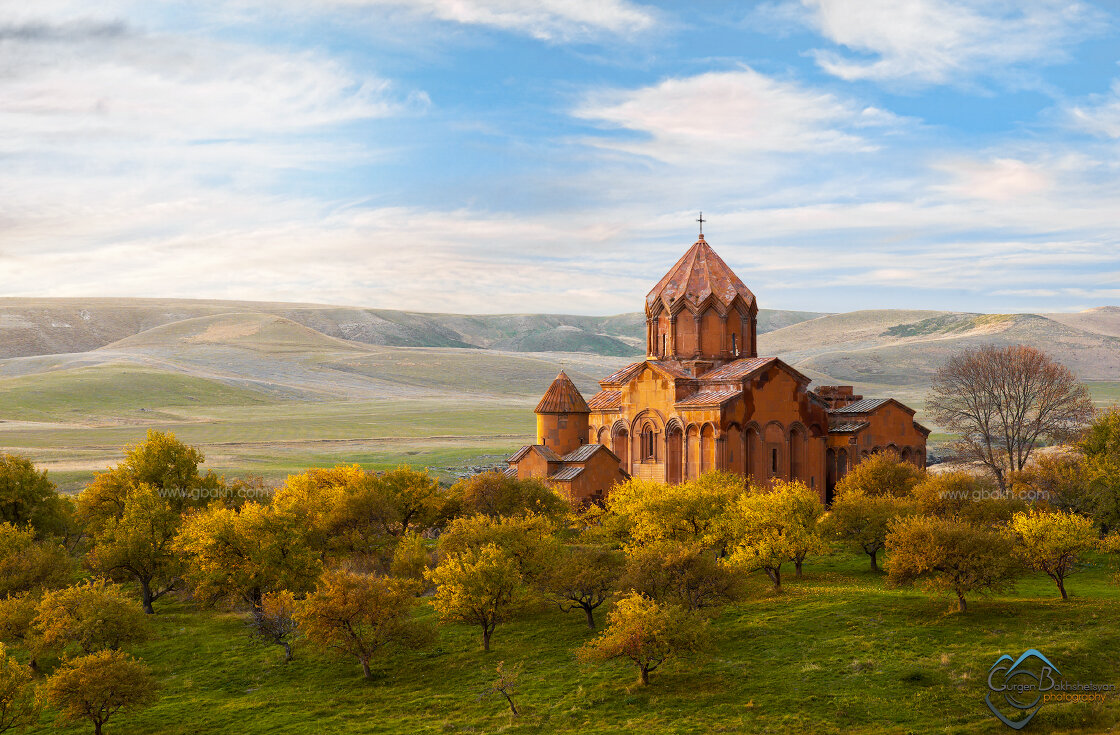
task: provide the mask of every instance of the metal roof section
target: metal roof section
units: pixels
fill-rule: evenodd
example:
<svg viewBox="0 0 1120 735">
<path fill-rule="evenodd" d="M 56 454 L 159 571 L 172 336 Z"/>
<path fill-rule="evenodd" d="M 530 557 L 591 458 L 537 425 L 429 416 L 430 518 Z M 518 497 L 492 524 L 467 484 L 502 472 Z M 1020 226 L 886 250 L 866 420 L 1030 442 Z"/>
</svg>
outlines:
<svg viewBox="0 0 1120 735">
<path fill-rule="evenodd" d="M 621 391 L 617 390 L 602 390 L 594 396 L 587 402 L 591 411 L 607 411 L 619 409 L 621 405 Z"/>
<path fill-rule="evenodd" d="M 552 481 L 563 482 L 572 481 L 582 473 L 585 468 L 578 466 L 574 466 L 570 467 L 565 467 L 546 478 Z"/>
<path fill-rule="evenodd" d="M 666 310 L 675 313 L 687 304 L 697 309 L 710 297 L 719 302 L 726 311 L 737 298 L 741 298 L 747 308 L 755 304 L 754 295 L 701 236 L 646 296 L 646 312 L 651 313 L 659 300 Z"/>
<path fill-rule="evenodd" d="M 756 357 L 740 359 L 701 375 L 699 380 L 708 381 L 731 380 L 740 379 L 777 360 L 775 357 Z"/>
<path fill-rule="evenodd" d="M 831 433 L 855 433 L 871 425 L 869 422 L 845 422 L 829 427 L 828 432 Z"/>
<path fill-rule="evenodd" d="M 605 450 L 606 448 L 599 444 L 585 444 L 563 456 L 560 460 L 566 463 L 573 462 L 584 462 L 599 450 Z"/>
<path fill-rule="evenodd" d="M 703 390 L 689 397 L 675 403 L 675 406 L 679 408 L 688 408 L 714 406 L 719 406 L 736 397 L 742 394 L 741 390 L 733 388 L 721 389 Z"/>
<path fill-rule="evenodd" d="M 877 409 L 886 403 L 892 400 L 887 398 L 866 398 L 830 411 L 831 414 L 850 414 L 867 413 Z"/>
</svg>

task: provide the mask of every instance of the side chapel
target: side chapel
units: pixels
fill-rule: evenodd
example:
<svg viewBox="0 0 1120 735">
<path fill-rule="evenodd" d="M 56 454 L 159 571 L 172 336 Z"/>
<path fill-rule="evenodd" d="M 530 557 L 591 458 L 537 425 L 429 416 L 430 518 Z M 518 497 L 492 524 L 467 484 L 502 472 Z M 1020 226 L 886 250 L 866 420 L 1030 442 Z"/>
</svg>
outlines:
<svg viewBox="0 0 1120 735">
<path fill-rule="evenodd" d="M 810 386 L 810 379 L 776 357 L 757 356 L 757 305 L 755 297 L 701 236 L 645 298 L 647 356 L 600 381 L 601 390 L 587 401 L 562 370 L 537 406 L 537 444 L 524 447 L 508 459 L 506 474 L 520 478 L 540 478 L 577 500 L 602 500 L 611 486 L 632 476 L 675 484 L 715 469 L 739 473 L 760 484 L 775 478 L 800 480 L 820 493 L 822 501 L 830 504 L 835 483 L 858 462 L 876 452 L 889 450 L 921 467 L 925 465 L 928 430 L 914 420 L 914 410 L 892 398 L 867 398 L 854 394 L 853 386 Z"/>
</svg>

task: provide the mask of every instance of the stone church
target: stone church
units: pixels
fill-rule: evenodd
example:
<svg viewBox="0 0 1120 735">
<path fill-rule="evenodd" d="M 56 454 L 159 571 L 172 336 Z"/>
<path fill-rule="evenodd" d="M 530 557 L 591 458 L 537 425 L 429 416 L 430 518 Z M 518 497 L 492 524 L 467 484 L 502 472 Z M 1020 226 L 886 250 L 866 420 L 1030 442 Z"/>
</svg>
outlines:
<svg viewBox="0 0 1120 735">
<path fill-rule="evenodd" d="M 927 429 L 914 421 L 914 411 L 895 399 L 856 396 L 851 386 L 810 386 L 810 379 L 776 357 L 757 356 L 757 305 L 754 295 L 701 236 L 646 296 L 646 358 L 600 380 L 601 391 L 586 401 L 566 374 L 560 372 L 537 407 L 537 444 L 524 447 L 508 459 L 508 476 L 540 478 L 577 500 L 603 499 L 611 486 L 632 476 L 675 484 L 715 469 L 739 473 L 760 484 L 774 478 L 802 480 L 829 504 L 836 481 L 871 453 L 890 450 L 919 466 L 925 466 Z"/>
</svg>

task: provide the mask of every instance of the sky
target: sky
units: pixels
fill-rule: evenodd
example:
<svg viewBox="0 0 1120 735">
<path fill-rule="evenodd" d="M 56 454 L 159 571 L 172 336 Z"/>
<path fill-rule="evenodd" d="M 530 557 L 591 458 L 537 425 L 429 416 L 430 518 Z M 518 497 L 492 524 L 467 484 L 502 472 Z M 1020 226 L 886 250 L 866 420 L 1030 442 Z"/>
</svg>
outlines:
<svg viewBox="0 0 1120 735">
<path fill-rule="evenodd" d="M 702 209 L 706 239 L 755 294 L 761 308 L 821 311 L 898 308 L 991 312 L 1071 312 L 1120 302 L 1120 0 L 790 0 L 656 3 L 633 0 L 98 0 L 0 0 L 0 296 L 163 297 L 308 302 L 436 312 L 613 314 L 641 310 L 645 294 L 695 240 Z"/>
</svg>

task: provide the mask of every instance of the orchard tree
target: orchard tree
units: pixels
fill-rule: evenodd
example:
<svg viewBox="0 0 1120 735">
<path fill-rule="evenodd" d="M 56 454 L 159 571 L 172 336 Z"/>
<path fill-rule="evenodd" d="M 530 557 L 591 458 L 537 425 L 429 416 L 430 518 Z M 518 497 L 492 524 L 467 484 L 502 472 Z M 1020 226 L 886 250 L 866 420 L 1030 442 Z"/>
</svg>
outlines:
<svg viewBox="0 0 1120 735">
<path fill-rule="evenodd" d="M 1015 512 L 1025 509 L 1027 504 L 1013 495 L 1010 491 L 1001 491 L 990 478 L 959 470 L 950 472 L 930 473 L 914 488 L 913 497 L 916 509 L 919 513 L 978 525 L 989 528 L 996 528 L 1005 525 Z"/>
<path fill-rule="evenodd" d="M 144 610 L 117 586 L 99 578 L 67 588 L 46 592 L 38 603 L 32 625 L 35 637 L 42 647 L 65 653 L 71 645 L 76 645 L 86 654 L 104 650 L 118 650 L 122 645 L 146 640 L 150 632 Z"/>
<path fill-rule="evenodd" d="M 32 682 L 33 672 L 31 668 L 23 665 L 13 658 L 9 656 L 4 645 L 0 642 L 0 733 L 33 725 L 39 720 L 40 704 Z"/>
<path fill-rule="evenodd" d="M 953 357 L 936 372 L 926 404 L 936 422 L 959 437 L 957 447 L 966 459 L 984 464 L 1003 491 L 1006 487 L 1009 473 L 1023 471 L 1040 440 L 1064 441 L 1093 418 L 1094 408 L 1088 391 L 1071 370 L 1035 348 L 1023 345 L 1001 347 L 989 345 L 963 352 Z"/>
<path fill-rule="evenodd" d="M 913 512 L 913 502 L 889 495 L 874 496 L 856 492 L 847 492 L 837 496 L 828 515 L 823 522 L 824 531 L 837 540 L 857 548 L 869 556 L 871 570 L 877 572 L 879 568 L 877 558 L 879 551 L 885 547 L 891 521 L 896 518 L 908 515 Z"/>
<path fill-rule="evenodd" d="M 1010 529 L 1018 543 L 1023 561 L 1031 568 L 1045 573 L 1055 582 L 1063 599 L 1068 599 L 1064 579 L 1079 569 L 1079 560 L 1086 553 L 1095 549 L 1099 543 L 1097 529 L 1091 519 L 1071 513 L 1056 511 L 1046 511 L 1035 508 L 1027 512 L 1016 513 L 1011 520 Z"/>
<path fill-rule="evenodd" d="M 730 559 L 733 564 L 748 571 L 764 570 L 777 590 L 781 588 L 781 567 L 786 562 L 793 561 L 799 576 L 803 561 L 808 555 L 822 553 L 827 549 L 817 522 L 824 510 L 817 494 L 799 481 L 787 482 L 776 480 L 770 489 L 759 489 L 739 499 L 732 516 L 734 546 Z"/>
<path fill-rule="evenodd" d="M 506 477 L 503 472 L 492 471 L 478 474 L 455 483 L 450 490 L 449 498 L 458 513 L 466 516 L 480 514 L 496 517 L 509 516 L 526 513 L 533 513 L 557 519 L 569 511 L 569 502 L 541 481 L 536 479 L 521 479 Z"/>
<path fill-rule="evenodd" d="M 432 603 L 443 621 L 465 623 L 482 628 L 483 649 L 489 652 L 491 637 L 497 625 L 510 619 L 522 611 L 526 600 L 526 589 L 516 561 L 495 544 L 489 544 L 477 549 L 472 548 L 447 557 L 435 568 L 425 572 L 425 577 L 437 587 Z"/>
<path fill-rule="evenodd" d="M 222 480 L 211 471 L 202 476 L 198 470 L 204 459 L 202 452 L 179 441 L 173 433 L 149 430 L 145 441 L 125 447 L 125 460 L 106 472 L 96 474 L 94 480 L 78 497 L 77 514 L 91 532 L 95 532 L 110 518 L 119 517 L 124 511 L 126 500 L 133 488 L 139 485 L 148 485 L 177 512 L 193 507 L 204 507 L 211 497 L 218 497 L 224 486 Z"/>
<path fill-rule="evenodd" d="M 188 515 L 173 544 L 173 550 L 182 557 L 185 569 L 185 580 L 198 598 L 210 604 L 221 602 L 243 602 L 254 612 L 259 611 L 264 593 L 286 590 L 298 593 L 312 588 L 322 569 L 319 557 L 304 539 L 305 526 L 301 518 L 258 503 L 247 503 L 239 510 L 216 506 Z"/>
<path fill-rule="evenodd" d="M 259 610 L 251 611 L 250 624 L 253 637 L 265 643 L 282 647 L 285 653 L 284 663 L 289 663 L 292 658 L 291 642 L 299 628 L 296 616 L 299 606 L 293 594 L 288 591 L 264 593 Z"/>
<path fill-rule="evenodd" d="M 556 528 L 546 517 L 532 513 L 522 515 L 493 517 L 481 514 L 455 519 L 439 537 L 439 551 L 441 555 L 455 555 L 470 550 L 477 550 L 488 545 L 495 545 L 514 560 L 521 575 L 527 584 L 536 586 L 547 572 L 557 553 L 558 543 L 555 538 Z"/>
<path fill-rule="evenodd" d="M 120 651 L 105 650 L 66 661 L 48 680 L 45 687 L 47 700 L 59 709 L 60 722 L 75 722 L 84 720 L 93 725 L 95 735 L 101 735 L 104 724 L 117 713 L 137 711 L 153 703 L 158 697 L 159 685 L 146 665 Z"/>
<path fill-rule="evenodd" d="M 432 555 L 424 539 L 416 533 L 409 533 L 401 538 L 396 547 L 390 565 L 390 573 L 395 577 L 416 581 L 420 583 L 424 583 L 424 572 L 432 566 Z"/>
<path fill-rule="evenodd" d="M 727 472 L 709 472 L 694 480 L 684 483 L 671 485 L 633 478 L 611 490 L 608 501 L 608 509 L 622 520 L 630 539 L 638 545 L 669 541 L 700 544 L 721 550 L 726 548 L 728 540 L 728 528 L 725 520 L 730 509 L 745 490 L 743 477 Z"/>
<path fill-rule="evenodd" d="M 628 547 L 625 568 L 619 588 L 630 589 L 660 602 L 677 604 L 689 610 L 711 607 L 734 601 L 741 596 L 742 579 L 738 568 L 716 559 L 715 551 L 693 544 L 666 541 L 651 545 Z"/>
<path fill-rule="evenodd" d="M 9 523 L 17 527 L 30 527 L 40 536 L 63 533 L 68 523 L 69 511 L 66 501 L 58 494 L 56 486 L 49 480 L 46 470 L 38 471 L 29 459 L 13 454 L 0 454 L 0 523 Z"/>
<path fill-rule="evenodd" d="M 20 528 L 6 522 L 0 524 L 0 597 L 22 592 L 67 585 L 74 577 L 74 562 L 64 548 L 56 543 L 44 540 L 37 540 L 31 528 Z"/>
<path fill-rule="evenodd" d="M 967 610 L 966 595 L 975 592 L 985 593 L 1002 590 L 1009 586 L 1019 571 L 1013 543 L 1008 534 L 956 520 L 918 515 L 899 518 L 891 522 L 887 540 L 888 555 L 887 562 L 888 581 L 896 585 L 922 585 L 931 592 L 951 592 L 957 597 L 959 612 Z"/>
<path fill-rule="evenodd" d="M 271 506 L 277 515 L 301 519 L 303 541 L 325 561 L 358 554 L 367 557 L 377 557 L 390 546 L 390 539 L 377 519 L 376 496 L 372 488 L 372 477 L 358 465 L 340 465 L 333 468 L 315 468 L 290 476 L 275 494 Z"/>
<path fill-rule="evenodd" d="M 648 686 L 650 673 L 666 661 L 700 651 L 706 646 L 707 622 L 698 615 L 673 604 L 662 604 L 636 593 L 631 593 L 621 599 L 608 615 L 606 628 L 597 638 L 585 644 L 579 650 L 579 658 L 587 663 L 622 658 L 628 659 L 638 668 L 640 684 Z"/>
<path fill-rule="evenodd" d="M 32 670 L 38 670 L 37 657 L 42 645 L 36 640 L 32 624 L 35 618 L 41 593 L 25 592 L 0 598 L 0 641 L 20 645 L 29 651 L 31 658 L 29 665 Z"/>
<path fill-rule="evenodd" d="M 179 581 L 180 568 L 178 556 L 172 551 L 172 543 L 181 525 L 181 515 L 150 486 L 142 484 L 133 487 L 127 495 L 120 515 L 106 518 L 93 538 L 92 548 L 86 558 L 86 562 L 95 573 L 118 579 L 127 579 L 135 582 L 139 588 L 142 605 L 148 614 L 154 613 L 153 602 L 174 589 Z"/>
<path fill-rule="evenodd" d="M 1108 533 L 1120 530 L 1120 407 L 1113 407 L 1095 420 L 1078 446 L 1083 454 L 1087 480 L 1087 496 L 1083 510 L 1094 518 L 1103 533 Z"/>
<path fill-rule="evenodd" d="M 558 605 L 564 613 L 579 608 L 585 613 L 588 628 L 595 628 L 594 611 L 606 601 L 618 585 L 621 568 L 617 555 L 604 549 L 591 547 L 564 547 L 558 551 L 543 579 L 543 585 L 546 592 Z"/>
<path fill-rule="evenodd" d="M 417 649 L 430 645 L 433 639 L 433 631 L 428 625 L 416 619 L 414 613 L 416 602 L 412 584 L 399 580 L 345 571 L 325 572 L 315 592 L 307 596 L 295 618 L 308 639 L 316 644 L 356 659 L 361 664 L 364 678 L 371 678 L 370 662 L 381 650 L 392 646 Z"/>
<path fill-rule="evenodd" d="M 863 459 L 836 483 L 836 496 L 854 492 L 877 497 L 907 497 L 926 473 L 912 463 L 901 460 L 898 454 L 892 451 L 875 452 Z"/>
</svg>

